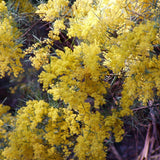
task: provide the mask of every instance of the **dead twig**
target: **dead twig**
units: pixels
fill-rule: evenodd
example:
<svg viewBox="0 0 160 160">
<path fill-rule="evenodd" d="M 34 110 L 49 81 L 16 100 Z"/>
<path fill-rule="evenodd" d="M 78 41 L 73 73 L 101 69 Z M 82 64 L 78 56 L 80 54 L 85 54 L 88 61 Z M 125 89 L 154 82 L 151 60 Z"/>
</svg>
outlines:
<svg viewBox="0 0 160 160">
<path fill-rule="evenodd" d="M 23 34 L 18 38 L 21 38 L 25 36 L 31 31 L 34 26 L 36 26 L 40 21 L 41 23 L 41 19 L 39 20 L 29 27 L 29 29 Z"/>
<path fill-rule="evenodd" d="M 159 160 L 160 158 L 160 154 L 156 154 L 158 155 L 154 155 L 150 157 L 150 159 L 157 160 Z"/>
<path fill-rule="evenodd" d="M 117 160 L 123 160 L 119 153 L 115 147 L 113 143 L 111 146 L 110 144 L 110 147 Z"/>
<path fill-rule="evenodd" d="M 139 110 L 148 108 L 148 106 L 143 106 L 141 107 L 132 109 L 132 111 L 138 111 Z"/>
<path fill-rule="evenodd" d="M 152 125 L 151 122 L 148 126 L 147 133 L 145 141 L 144 147 L 141 153 L 138 157 L 137 160 L 148 160 L 148 153 L 149 149 L 150 139 L 151 138 L 150 135 Z"/>
</svg>

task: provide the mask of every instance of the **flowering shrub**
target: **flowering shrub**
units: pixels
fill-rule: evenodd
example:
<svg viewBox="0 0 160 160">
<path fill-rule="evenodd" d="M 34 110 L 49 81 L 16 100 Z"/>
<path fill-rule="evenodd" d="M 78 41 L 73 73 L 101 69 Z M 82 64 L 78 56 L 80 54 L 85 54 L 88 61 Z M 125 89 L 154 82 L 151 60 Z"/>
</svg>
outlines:
<svg viewBox="0 0 160 160">
<path fill-rule="evenodd" d="M 116 0 L 113 1 L 109 0 L 76 0 L 71 6 L 68 0 L 48 0 L 48 2 L 39 5 L 36 12 L 42 19 L 51 25 L 48 36 L 45 40 L 37 42 L 23 52 L 32 55 L 30 58 L 33 66 L 38 70 L 43 69 L 39 76 L 39 82 L 43 85 L 43 89 L 53 96 L 53 101 L 63 101 L 64 105 L 55 106 L 43 100 L 34 100 L 26 102 L 26 106 L 19 109 L 13 124 L 13 128 L 7 136 L 2 134 L 0 138 L 7 137 L 7 146 L 2 148 L 1 154 L 6 160 L 21 159 L 27 160 L 38 159 L 86 159 L 102 160 L 106 158 L 107 146 L 104 142 L 109 142 L 109 140 L 114 140 L 119 143 L 123 138 L 124 131 L 122 118 L 133 114 L 130 108 L 133 105 L 135 98 L 145 104 L 155 96 L 160 96 L 160 62 L 159 48 L 160 42 L 159 15 L 160 3 L 152 0 L 128 0 L 124 1 Z M 9 29 L 13 29 L 13 27 L 7 28 L 10 24 L 5 17 L 1 24 L 4 30 L 8 30 L 3 38 L 8 37 L 12 43 L 12 49 L 8 44 L 5 46 L 8 52 L 2 47 L 0 61 L 3 64 L 0 69 L 2 78 L 7 71 L 9 75 L 12 72 L 16 75 L 22 70 L 19 59 L 23 57 L 21 53 L 20 45 L 15 45 L 13 39 L 19 38 L 14 36 L 15 30 L 8 35 Z M 106 103 L 105 97 L 111 85 L 107 77 L 111 75 L 118 75 L 119 78 L 124 78 L 122 96 L 116 109 L 111 106 L 106 108 L 102 108 Z M 54 43 L 64 35 L 73 41 L 61 49 L 54 49 Z M 4 17 L 8 15 L 5 4 L 2 0 L 0 10 Z M 0 126 L 4 125 L 3 118 L 0 122 Z M 10 49 L 14 50 L 11 55 Z M 7 62 L 3 55 L 7 57 Z M 3 110 L 0 115 L 4 114 Z M 7 67 L 10 62 L 10 67 Z"/>
</svg>

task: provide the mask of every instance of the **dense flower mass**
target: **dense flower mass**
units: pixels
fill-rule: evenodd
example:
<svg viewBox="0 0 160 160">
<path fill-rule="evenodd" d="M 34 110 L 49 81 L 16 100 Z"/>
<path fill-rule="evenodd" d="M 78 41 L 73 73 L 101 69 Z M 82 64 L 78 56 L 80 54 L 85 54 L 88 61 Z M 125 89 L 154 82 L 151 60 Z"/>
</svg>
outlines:
<svg viewBox="0 0 160 160">
<path fill-rule="evenodd" d="M 18 42 L 18 39 L 20 35 L 20 33 L 12 17 L 8 11 L 6 5 L 4 1 L 3 0 L 0 4 L 0 15 L 1 13 L 0 22 L 0 78 L 4 77 L 6 73 L 9 75 L 12 73 L 16 76 L 21 72 L 23 71 L 20 59 L 23 58 L 22 51 L 20 47 L 23 45 Z"/>
<path fill-rule="evenodd" d="M 110 48 L 108 53 L 104 55 L 106 59 L 105 64 L 106 65 L 112 69 L 115 73 L 120 73 L 123 69 L 125 73 L 126 72 L 127 77 L 125 81 L 122 100 L 122 106 L 129 106 L 133 104 L 133 100 L 139 97 L 139 99 L 145 103 L 150 99 L 153 97 L 153 88 L 156 87 L 158 92 L 156 93 L 159 93 L 159 78 L 160 70 L 159 59 L 160 57 L 155 55 L 151 56 L 151 55 L 153 51 L 153 44 L 156 45 L 157 41 L 159 44 L 159 40 L 157 39 L 158 29 L 158 24 L 154 22 L 150 21 L 147 21 L 137 26 L 131 31 L 129 31 L 118 36 L 114 41 L 115 44 Z M 129 92 L 127 91 L 130 90 Z"/>
<path fill-rule="evenodd" d="M 42 100 L 40 101 L 27 101 L 27 107 L 22 108 L 18 111 L 17 120 L 15 126 L 16 127 L 13 132 L 9 135 L 10 142 L 9 140 L 9 147 L 5 148 L 3 155 L 5 157 L 9 160 L 18 159 L 28 159 L 26 160 L 39 159 L 62 159 L 63 154 L 61 154 L 61 150 L 65 150 L 64 154 L 68 154 L 68 148 L 72 146 L 72 141 L 66 139 L 74 134 L 78 133 L 78 129 L 79 125 L 77 124 L 71 111 L 67 111 L 66 109 L 59 110 L 50 106 Z M 71 131 L 68 129 L 71 128 L 70 123 L 73 124 Z M 72 115 L 69 120 L 68 118 L 68 116 Z"/>
<path fill-rule="evenodd" d="M 5 159 L 3 155 L 2 154 L 3 150 L 6 146 L 6 145 L 8 142 L 8 135 L 9 135 L 8 131 L 9 127 L 11 130 L 13 125 L 14 119 L 13 115 L 12 117 L 10 113 L 6 113 L 8 112 L 10 108 L 9 106 L 5 106 L 2 104 L 0 104 L 0 159 Z"/>
<path fill-rule="evenodd" d="M 52 103 L 41 100 L 34 100 L 26 102 L 26 106 L 19 109 L 15 118 L 6 112 L 10 109 L 0 104 L 0 141 L 7 142 L 6 146 L 0 148 L 0 156 L 7 160 L 20 159 L 28 160 L 73 159 L 105 160 L 107 156 L 107 146 L 105 142 L 109 143 L 111 141 L 120 142 L 123 138 L 124 131 L 122 118 L 133 114 L 130 108 L 134 103 L 135 99 L 146 105 L 148 101 L 160 95 L 160 11 L 160 2 L 152 0 L 127 0 L 123 1 L 117 0 L 77 0 L 72 4 L 67 0 L 48 0 L 48 2 L 39 5 L 36 12 L 42 20 L 50 24 L 50 30 L 47 38 L 34 44 L 23 52 L 23 53 L 33 55 L 29 58 L 34 68 L 43 70 L 39 75 L 39 81 L 43 86 L 43 90 L 53 97 L 53 102 L 59 102 L 64 104 L 56 106 Z M 22 70 L 20 60 L 23 56 L 21 46 L 17 41 L 20 33 L 16 27 L 12 17 L 9 14 L 4 0 L 0 4 L 1 21 L 0 24 L 0 78 L 5 76 L 6 72 L 9 76 L 12 72 L 16 77 Z M 109 77 L 112 75 L 123 79 L 123 87 L 120 97 L 115 105 L 110 106 L 106 105 L 106 99 L 113 81 L 110 84 Z M 60 49 L 55 49 L 54 46 L 58 40 L 62 42 L 62 36 L 68 43 Z M 5 126 L 9 122 L 12 128 L 7 132 Z M 13 118 L 5 119 L 5 114 Z M 19 1 L 20 7 L 25 4 Z M 23 10 L 28 12 L 28 8 Z"/>
<path fill-rule="evenodd" d="M 103 96 L 106 92 L 106 88 L 108 85 L 108 83 L 104 81 L 105 75 L 107 72 L 106 68 L 100 65 L 99 63 L 100 59 L 98 55 L 100 53 L 100 49 L 96 44 L 88 45 L 84 43 L 81 43 L 81 45 L 75 47 L 73 51 L 69 48 L 65 48 L 65 52 L 58 50 L 56 51 L 57 55 L 57 57 L 51 57 L 51 59 L 50 63 L 44 66 L 44 71 L 40 74 L 39 79 L 40 77 L 39 81 L 43 83 L 43 87 L 48 90 L 49 93 L 53 94 L 53 99 L 56 100 L 60 99 L 64 100 L 65 103 L 70 105 L 71 108 L 78 109 L 77 107 L 79 104 L 83 104 L 87 99 L 88 97 L 92 97 L 94 100 L 94 107 L 98 108 L 100 104 L 101 105 L 105 103 L 104 102 Z M 50 87 L 50 89 L 47 88 Z"/>
</svg>

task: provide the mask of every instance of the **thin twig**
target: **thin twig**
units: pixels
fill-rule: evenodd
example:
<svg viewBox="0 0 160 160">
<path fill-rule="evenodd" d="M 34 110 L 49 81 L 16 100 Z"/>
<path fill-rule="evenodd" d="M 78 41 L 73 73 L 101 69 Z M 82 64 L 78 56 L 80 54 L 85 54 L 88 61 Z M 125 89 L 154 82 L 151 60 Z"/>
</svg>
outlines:
<svg viewBox="0 0 160 160">
<path fill-rule="evenodd" d="M 147 134 L 146 137 L 144 147 L 141 153 L 138 157 L 137 160 L 147 160 L 148 156 L 149 147 L 150 141 L 150 134 L 152 125 L 151 122 L 148 126 Z"/>
<path fill-rule="evenodd" d="M 160 154 L 156 154 L 158 155 L 154 155 L 149 158 L 155 160 L 157 159 L 160 159 Z"/>
<path fill-rule="evenodd" d="M 136 12 L 132 10 L 128 9 L 127 10 L 135 14 L 144 18 L 145 18 L 143 15 Z"/>
<path fill-rule="evenodd" d="M 132 109 L 132 111 L 138 111 L 139 110 L 148 108 L 148 106 L 143 106 L 141 107 Z"/>
<path fill-rule="evenodd" d="M 22 35 L 18 38 L 18 39 L 23 37 L 29 33 L 27 32 L 30 32 L 33 28 L 35 26 L 41 21 L 41 19 L 39 20 L 29 27 L 29 29 Z"/>
<path fill-rule="evenodd" d="M 124 160 L 122 158 L 113 144 L 109 146 L 111 147 L 111 149 L 117 160 Z"/>
</svg>

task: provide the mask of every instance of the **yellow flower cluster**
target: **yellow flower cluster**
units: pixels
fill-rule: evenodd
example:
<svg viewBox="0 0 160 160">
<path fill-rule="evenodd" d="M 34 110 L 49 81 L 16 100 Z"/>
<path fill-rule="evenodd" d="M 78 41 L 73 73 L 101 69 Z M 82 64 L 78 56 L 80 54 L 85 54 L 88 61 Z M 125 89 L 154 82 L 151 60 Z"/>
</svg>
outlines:
<svg viewBox="0 0 160 160">
<path fill-rule="evenodd" d="M 128 107 L 132 105 L 135 98 L 137 98 L 145 104 L 149 101 L 148 100 L 153 98 L 154 94 L 153 88 L 157 87 L 157 94 L 159 97 L 160 88 L 159 84 L 160 72 L 159 56 L 154 55 L 153 44 L 160 43 L 159 39 L 157 37 L 158 31 L 159 33 L 158 26 L 157 22 L 147 21 L 137 26 L 131 31 L 126 32 L 120 35 L 116 39 L 112 39 L 114 44 L 109 48 L 109 52 L 105 56 L 106 59 L 105 64 L 113 70 L 115 74 L 120 74 L 121 71 L 126 72 L 127 77 L 123 86 L 124 87 L 122 93 L 123 95 L 121 101 L 123 107 Z"/>
<path fill-rule="evenodd" d="M 152 42 L 155 41 L 157 33 L 157 30 L 155 22 L 148 21 L 144 24 L 141 24 L 137 26 L 131 31 L 126 32 L 120 35 L 116 38 L 113 38 L 113 42 L 110 43 L 115 43 L 109 49 L 109 51 L 106 55 L 105 53 L 105 58 L 106 60 L 104 64 L 111 68 L 114 72 L 115 73 L 119 73 L 123 68 L 127 71 L 129 67 L 129 66 L 134 64 L 139 60 L 141 59 L 142 60 L 148 56 L 149 56 L 149 52 L 147 51 L 153 50 L 153 47 Z M 131 61 L 132 63 L 128 62 Z M 155 29 L 154 27 L 155 25 Z M 126 69 L 125 67 L 126 65 Z"/>
<path fill-rule="evenodd" d="M 126 9 L 128 13 L 134 21 L 138 22 L 139 21 L 140 21 L 145 18 L 150 18 L 154 16 L 153 13 L 154 9 L 156 8 L 157 2 L 156 0 L 129 0 Z"/>
<path fill-rule="evenodd" d="M 13 130 L 9 132 L 6 138 L 9 138 L 8 147 L 5 147 L 1 154 L 7 160 L 20 159 L 22 158 L 28 160 L 46 160 L 57 159 L 59 160 L 70 157 L 74 150 L 76 158 L 77 157 L 80 159 L 98 159 L 103 160 L 106 156 L 106 149 L 103 143 L 105 139 L 110 137 L 109 131 L 112 131 L 112 126 L 116 125 L 112 132 L 116 134 L 116 141 L 119 142 L 122 137 L 123 131 L 121 128 L 123 123 L 118 119 L 118 113 L 114 112 L 112 116 L 105 118 L 99 112 L 91 113 L 90 110 L 90 104 L 83 104 L 86 106 L 78 106 L 81 107 L 81 114 L 74 113 L 73 111 L 67 108 L 55 108 L 42 100 L 38 101 L 34 100 L 32 101 L 28 101 L 26 107 L 22 107 L 18 112 Z M 7 107 L 5 108 L 0 105 L 0 112 L 4 119 L 6 124 L 9 116 L 7 117 L 4 115 L 8 109 Z M 4 126 L 4 122 L 0 122 L 2 130 L 2 126 Z M 1 132 L 2 137 L 3 139 L 5 132 Z"/>
<path fill-rule="evenodd" d="M 5 106 L 2 104 L 0 104 L 0 159 L 4 159 L 4 156 L 2 154 L 3 150 L 6 146 L 6 145 L 8 142 L 8 130 L 11 130 L 13 125 L 14 118 L 12 117 L 10 113 L 6 113 L 10 110 L 10 107 L 9 106 Z"/>
<path fill-rule="evenodd" d="M 124 9 L 125 3 L 122 1 L 101 0 L 100 2 L 99 0 L 93 1 L 88 1 L 80 0 L 75 2 L 72 8 L 73 8 L 74 17 L 69 19 L 70 21 L 70 28 L 68 28 L 68 36 L 71 37 L 77 37 L 86 41 L 86 40 L 92 43 L 96 40 L 102 46 L 104 46 L 109 40 L 108 38 L 117 31 L 118 31 L 122 28 L 126 28 L 132 24 L 132 22 L 128 19 L 127 18 L 127 13 Z"/>
<path fill-rule="evenodd" d="M 77 141 L 77 143 L 74 149 L 76 156 L 80 159 L 86 159 L 86 158 L 90 160 L 95 159 L 104 160 L 106 156 L 106 152 L 105 154 L 106 149 L 103 144 L 104 141 L 106 137 L 106 130 L 108 131 L 105 126 L 104 119 L 104 117 L 98 112 L 97 112 L 94 114 L 88 111 L 87 113 L 86 110 L 84 115 L 79 115 L 78 120 L 79 120 L 84 123 L 84 125 L 82 129 L 82 134 L 78 136 Z"/>
<path fill-rule="evenodd" d="M 45 39 L 45 40 L 38 42 L 34 44 L 30 47 L 26 49 L 23 53 L 26 54 L 32 54 L 35 56 L 28 58 L 31 60 L 32 64 L 32 66 L 34 66 L 37 70 L 45 64 L 48 63 L 49 59 L 50 47 L 51 49 L 52 40 L 48 39 Z M 46 44 L 48 44 L 44 46 L 46 47 L 40 47 L 45 44 Z"/>
<path fill-rule="evenodd" d="M 38 6 L 38 10 L 35 12 L 38 13 L 41 18 L 45 21 L 53 22 L 56 19 L 54 18 L 58 18 L 62 16 L 63 17 L 68 10 L 69 1 L 67 0 L 48 0 L 47 4 L 42 4 Z"/>
<path fill-rule="evenodd" d="M 22 0 L 18 0 L 14 1 L 16 0 L 11 0 L 11 1 L 14 5 L 15 9 L 19 11 L 21 13 L 27 13 L 25 12 L 30 13 L 34 13 L 35 11 L 35 9 L 29 0 L 24 0 L 26 1 Z"/>
<path fill-rule="evenodd" d="M 64 30 L 65 29 L 64 20 L 63 19 L 61 20 L 56 20 L 54 23 L 54 27 L 53 25 L 54 30 L 53 34 L 58 35 L 59 35 L 60 30 Z"/>
<path fill-rule="evenodd" d="M 39 77 L 39 81 L 43 84 L 44 89 L 48 90 L 48 93 L 53 94 L 53 99 L 56 100 L 61 99 L 72 108 L 79 110 L 77 107 L 79 104 L 83 104 L 87 99 L 88 97 L 92 97 L 94 100 L 94 107 L 97 108 L 101 105 L 104 104 L 104 100 L 103 95 L 106 94 L 106 87 L 109 87 L 108 83 L 104 81 L 105 76 L 107 73 L 107 69 L 99 64 L 100 58 L 98 54 L 100 54 L 100 49 L 96 43 L 94 44 L 88 45 L 85 43 L 81 43 L 81 45 L 75 47 L 73 51 L 66 47 L 64 52 L 56 49 L 57 57 L 51 57 L 50 63 L 43 67 L 45 71 L 42 72 Z"/>
<path fill-rule="evenodd" d="M 28 16 L 30 21 L 31 20 L 33 15 L 30 13 L 33 13 L 34 15 L 35 9 L 35 8 L 29 0 L 24 0 L 26 1 L 22 0 L 8 0 L 7 3 L 9 7 L 9 9 L 16 11 L 16 13 L 20 13 L 26 16 L 27 18 Z M 0 4 L 1 2 L 4 3 L 4 1 L 2 0 L 0 0 Z"/>
<path fill-rule="evenodd" d="M 43 101 L 39 101 L 33 100 L 35 101 L 28 101 L 26 107 L 22 107 L 18 112 L 18 115 L 16 116 L 15 129 L 10 133 L 8 137 L 10 141 L 9 142 L 9 146 L 5 148 L 2 154 L 7 160 L 19 159 L 34 160 L 32 159 L 39 160 L 46 160 L 57 159 L 55 160 L 63 159 L 63 157 L 67 157 L 70 153 L 69 149 L 71 149 L 74 144 L 72 136 L 78 135 L 80 131 L 79 130 L 79 124 L 76 120 L 76 116 L 73 112 L 66 109 L 58 109 L 51 106 L 47 103 Z M 64 151 L 64 154 L 61 152 Z"/>
<path fill-rule="evenodd" d="M 1 136 L 5 133 L 5 129 L 3 127 L 8 120 L 7 115 L 6 117 L 7 111 L 11 108 L 8 106 L 3 106 L 3 104 L 0 104 L 0 139 L 4 136 Z"/>
<path fill-rule="evenodd" d="M 10 15 L 8 11 L 4 1 L 3 0 L 0 4 L 0 13 L 1 15 L 0 20 L 1 18 L 0 25 L 0 78 L 4 77 L 6 73 L 9 75 L 12 73 L 16 76 L 21 72 L 23 71 L 20 59 L 23 58 L 22 51 L 20 47 L 23 45 L 18 43 L 18 39 L 20 35 L 20 33 L 15 25 L 15 23 L 13 19 Z"/>
</svg>

